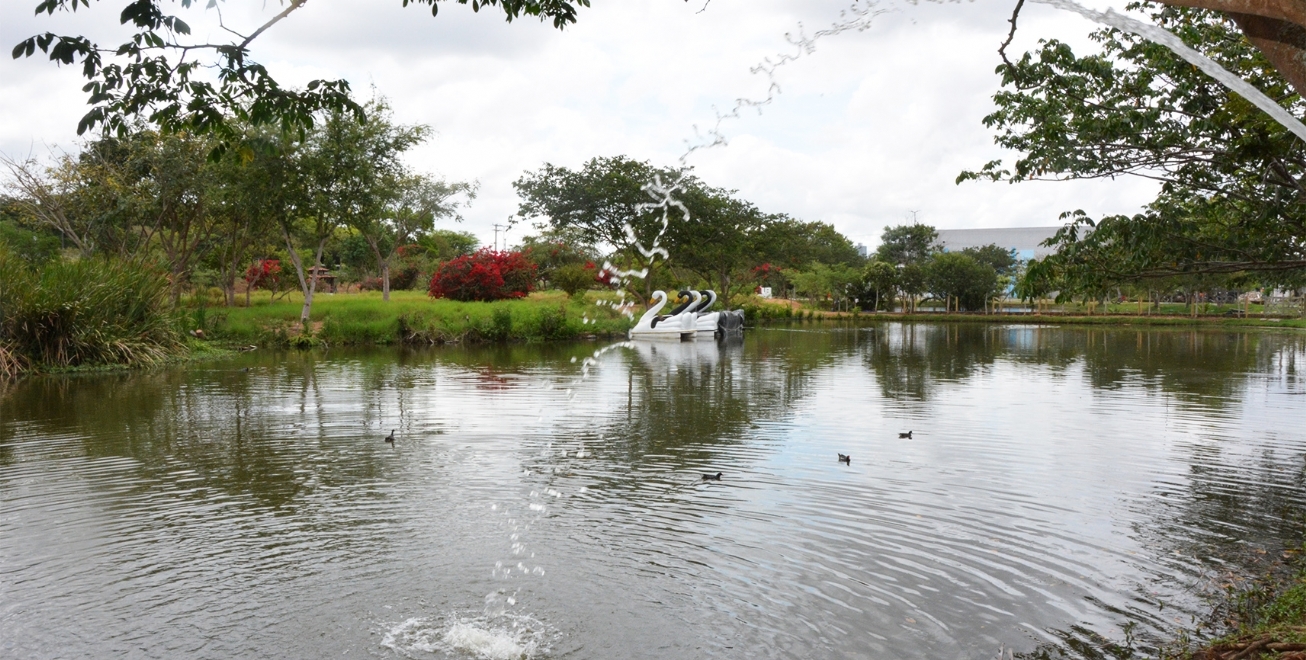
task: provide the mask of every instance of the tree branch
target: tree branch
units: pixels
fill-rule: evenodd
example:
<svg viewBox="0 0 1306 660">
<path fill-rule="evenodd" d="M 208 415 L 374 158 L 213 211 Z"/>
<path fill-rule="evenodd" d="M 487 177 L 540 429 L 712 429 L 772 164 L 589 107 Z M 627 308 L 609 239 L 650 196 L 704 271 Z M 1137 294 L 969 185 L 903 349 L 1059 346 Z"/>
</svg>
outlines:
<svg viewBox="0 0 1306 660">
<path fill-rule="evenodd" d="M 1016 5 L 1009 20 L 1011 27 L 1006 39 L 1000 46 L 998 51 L 1002 59 L 1012 76 L 1014 81 L 1017 75 L 1017 70 L 1014 64 L 1009 61 L 1006 54 L 1006 49 L 1012 42 L 1017 29 L 1017 19 L 1025 0 L 1018 0 Z"/>
<path fill-rule="evenodd" d="M 285 18 L 291 13 L 304 5 L 308 0 L 291 0 L 290 5 L 283 11 L 261 26 L 239 44 L 238 49 L 243 51 L 250 43 L 268 29 Z"/>
</svg>

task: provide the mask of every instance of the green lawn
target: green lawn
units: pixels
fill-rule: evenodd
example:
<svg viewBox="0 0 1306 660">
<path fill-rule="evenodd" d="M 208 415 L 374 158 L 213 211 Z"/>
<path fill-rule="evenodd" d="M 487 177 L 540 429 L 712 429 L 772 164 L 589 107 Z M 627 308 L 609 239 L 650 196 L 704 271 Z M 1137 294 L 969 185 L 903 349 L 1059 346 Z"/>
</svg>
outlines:
<svg viewBox="0 0 1306 660">
<path fill-rule="evenodd" d="M 564 339 L 588 335 L 610 336 L 623 335 L 633 323 L 611 307 L 595 304 L 602 299 L 614 299 L 613 293 L 591 292 L 575 300 L 558 291 L 537 292 L 524 299 L 483 303 L 432 299 L 421 291 L 394 291 L 387 303 L 379 292 L 315 294 L 309 334 L 300 332 L 301 295 L 294 292 L 274 302 L 268 292 L 255 292 L 249 307 L 194 307 L 188 311 L 192 328 L 202 328 L 209 338 L 234 344 L 255 345 L 310 345 L 324 342 L 329 345 L 464 342 Z"/>
</svg>

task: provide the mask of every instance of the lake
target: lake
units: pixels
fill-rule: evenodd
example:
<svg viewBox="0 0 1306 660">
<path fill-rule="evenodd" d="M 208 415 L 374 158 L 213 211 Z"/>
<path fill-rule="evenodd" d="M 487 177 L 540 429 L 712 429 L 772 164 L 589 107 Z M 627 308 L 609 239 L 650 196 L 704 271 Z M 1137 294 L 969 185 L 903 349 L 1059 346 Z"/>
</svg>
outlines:
<svg viewBox="0 0 1306 660">
<path fill-rule="evenodd" d="M 1302 539 L 1306 492 L 1306 335 L 1274 332 L 881 323 L 859 327 L 803 326 L 750 330 L 742 342 L 531 345 L 256 353 L 139 373 L 33 377 L 11 386 L 0 400 L 0 656 L 8 658 L 677 658 L 995 658 L 1000 651 L 1084 658 L 1128 645 L 1144 651 L 1208 616 L 1208 594 L 1231 575 L 1257 569 Z"/>
</svg>

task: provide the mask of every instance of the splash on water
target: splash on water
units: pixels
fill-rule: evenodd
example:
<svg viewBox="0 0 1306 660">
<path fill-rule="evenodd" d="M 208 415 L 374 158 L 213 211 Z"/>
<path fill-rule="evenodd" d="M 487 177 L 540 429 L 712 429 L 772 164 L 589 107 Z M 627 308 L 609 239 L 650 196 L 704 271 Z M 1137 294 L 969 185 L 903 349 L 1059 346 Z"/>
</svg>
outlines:
<svg viewBox="0 0 1306 660">
<path fill-rule="evenodd" d="M 415 617 L 387 627 L 380 645 L 408 658 L 450 657 L 483 660 L 525 660 L 547 656 L 551 643 L 557 639 L 557 632 L 547 625 L 529 616 L 501 612 L 496 614 L 452 615 L 445 617 Z M 510 596 L 507 602 L 516 602 Z"/>
</svg>

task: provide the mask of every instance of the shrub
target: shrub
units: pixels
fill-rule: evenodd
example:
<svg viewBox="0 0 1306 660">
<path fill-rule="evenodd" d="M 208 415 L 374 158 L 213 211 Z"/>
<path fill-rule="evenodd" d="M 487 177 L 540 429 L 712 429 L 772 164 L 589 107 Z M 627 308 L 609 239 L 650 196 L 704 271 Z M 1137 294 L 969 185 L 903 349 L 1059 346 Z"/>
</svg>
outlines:
<svg viewBox="0 0 1306 660">
<path fill-rule="evenodd" d="M 281 290 L 282 286 L 281 268 L 279 259 L 262 259 L 254 262 L 247 270 L 244 279 L 249 289 L 260 288 L 276 292 Z"/>
<path fill-rule="evenodd" d="M 410 265 L 406 265 L 402 267 L 391 270 L 390 278 L 391 290 L 405 290 L 412 289 L 416 283 L 420 272 L 418 267 Z"/>
<path fill-rule="evenodd" d="M 511 310 L 505 307 L 499 307 L 493 310 L 488 326 L 483 324 L 477 329 L 484 340 L 499 342 L 507 341 L 511 336 L 513 321 Z"/>
<path fill-rule="evenodd" d="M 539 336 L 548 339 L 564 339 L 572 337 L 575 333 L 568 326 L 565 308 L 561 306 L 555 309 L 548 307 L 540 309 L 538 318 Z"/>
<path fill-rule="evenodd" d="M 596 267 L 590 262 L 583 265 L 579 264 L 573 264 L 560 267 L 555 270 L 552 275 L 552 283 L 572 297 L 591 288 L 599 281 L 596 276 Z"/>
<path fill-rule="evenodd" d="M 436 298 L 443 297 L 461 301 L 488 301 L 523 297 L 529 293 L 536 275 L 536 266 L 524 258 L 520 252 L 500 251 L 485 248 L 474 253 L 445 262 L 436 271 L 432 277 L 429 289 L 429 295 Z"/>
</svg>

